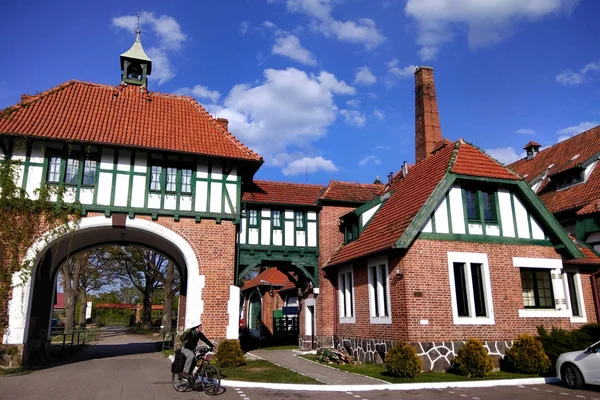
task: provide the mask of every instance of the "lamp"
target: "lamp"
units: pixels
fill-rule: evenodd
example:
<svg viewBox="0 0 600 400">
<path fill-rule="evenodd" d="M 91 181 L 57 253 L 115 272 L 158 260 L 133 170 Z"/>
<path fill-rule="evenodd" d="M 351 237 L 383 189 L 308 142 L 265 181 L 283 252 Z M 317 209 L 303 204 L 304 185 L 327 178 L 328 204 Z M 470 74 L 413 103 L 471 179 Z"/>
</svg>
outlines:
<svg viewBox="0 0 600 400">
<path fill-rule="evenodd" d="M 302 288 L 298 288 L 298 298 L 301 298 L 303 294 L 303 290 Z"/>
<path fill-rule="evenodd" d="M 396 275 L 398 279 L 402 279 L 403 277 L 403 273 L 399 270 L 401 269 L 396 269 Z"/>
</svg>

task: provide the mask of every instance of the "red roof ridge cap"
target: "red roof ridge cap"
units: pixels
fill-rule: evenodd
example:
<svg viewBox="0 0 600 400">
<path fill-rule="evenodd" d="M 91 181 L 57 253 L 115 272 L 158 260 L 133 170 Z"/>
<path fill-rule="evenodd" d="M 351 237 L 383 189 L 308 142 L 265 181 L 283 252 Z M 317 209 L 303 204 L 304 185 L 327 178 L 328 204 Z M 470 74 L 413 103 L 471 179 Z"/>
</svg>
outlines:
<svg viewBox="0 0 600 400">
<path fill-rule="evenodd" d="M 468 142 L 464 141 L 464 139 L 460 138 L 458 142 L 462 145 L 463 144 L 465 144 L 475 149 L 480 152 L 494 162 L 500 166 L 504 168 L 512 174 L 519 178 L 520 180 L 524 180 L 522 176 L 506 166 L 488 154 L 483 150 L 479 147 Z M 453 169 L 453 164 L 452 167 Z"/>
<path fill-rule="evenodd" d="M 260 180 L 254 179 L 256 180 L 252 180 L 256 183 L 259 182 L 268 183 L 272 183 L 285 185 L 289 184 L 294 185 L 298 185 L 316 187 L 324 187 L 324 185 L 319 184 L 299 183 L 294 182 L 278 181 L 264 180 Z"/>
</svg>

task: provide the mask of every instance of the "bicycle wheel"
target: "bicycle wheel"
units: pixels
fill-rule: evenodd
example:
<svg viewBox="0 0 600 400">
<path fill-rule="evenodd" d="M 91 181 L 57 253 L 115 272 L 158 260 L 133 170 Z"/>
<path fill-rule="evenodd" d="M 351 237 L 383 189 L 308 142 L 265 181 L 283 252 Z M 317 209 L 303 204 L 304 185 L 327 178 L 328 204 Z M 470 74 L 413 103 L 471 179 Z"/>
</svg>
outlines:
<svg viewBox="0 0 600 400">
<path fill-rule="evenodd" d="M 215 395 L 219 392 L 221 383 L 221 379 L 218 371 L 215 366 L 209 365 L 205 365 L 201 372 L 201 379 L 204 392 L 208 395 Z"/>
<path fill-rule="evenodd" d="M 189 390 L 189 384 L 187 380 L 183 380 L 181 376 L 181 374 L 172 374 L 172 382 L 174 389 L 178 392 L 184 392 L 188 390 Z"/>
</svg>

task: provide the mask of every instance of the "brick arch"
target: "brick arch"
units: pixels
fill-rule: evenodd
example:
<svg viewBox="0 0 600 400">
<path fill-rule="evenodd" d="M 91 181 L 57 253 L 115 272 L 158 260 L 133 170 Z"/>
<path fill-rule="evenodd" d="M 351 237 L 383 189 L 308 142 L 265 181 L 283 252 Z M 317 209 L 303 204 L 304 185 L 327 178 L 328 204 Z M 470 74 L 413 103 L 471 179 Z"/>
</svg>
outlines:
<svg viewBox="0 0 600 400">
<path fill-rule="evenodd" d="M 27 344 L 32 316 L 33 296 L 36 291 L 36 280 L 39 285 L 45 282 L 39 278 L 44 273 L 54 281 L 54 273 L 64 258 L 65 246 L 68 246 L 67 252 L 74 253 L 89 247 L 90 241 L 86 236 L 102 234 L 114 235 L 113 219 L 102 216 L 85 217 L 76 225 L 72 225 L 65 235 L 52 231 L 42 234 L 26 252 L 24 260 L 31 260 L 34 266 L 30 276 L 23 276 L 18 272 L 13 275 L 12 282 L 13 286 L 12 297 L 8 305 L 9 323 L 3 339 L 4 344 Z M 202 294 L 205 282 L 205 276 L 200 274 L 198 253 L 183 236 L 165 226 L 148 219 L 125 219 L 126 229 L 121 231 L 133 238 L 127 242 L 142 245 L 148 245 L 172 257 L 184 272 L 187 282 L 185 302 L 185 327 L 192 327 L 200 322 L 204 304 Z M 148 242 L 150 237 L 157 241 L 163 241 L 162 249 Z M 105 244 L 112 241 L 97 240 L 96 245 Z M 136 240 L 133 236 L 145 236 L 143 240 Z M 50 291 L 43 294 L 54 294 L 54 286 Z M 46 301 L 35 298 L 42 304 Z M 82 243 L 77 242 L 80 238 Z"/>
</svg>

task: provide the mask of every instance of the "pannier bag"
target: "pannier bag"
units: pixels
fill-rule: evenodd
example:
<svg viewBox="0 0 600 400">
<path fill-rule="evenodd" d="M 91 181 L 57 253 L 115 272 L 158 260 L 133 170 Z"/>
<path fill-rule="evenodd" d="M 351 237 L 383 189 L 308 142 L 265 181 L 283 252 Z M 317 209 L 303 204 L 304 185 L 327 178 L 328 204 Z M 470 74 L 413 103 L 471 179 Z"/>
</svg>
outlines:
<svg viewBox="0 0 600 400">
<path fill-rule="evenodd" d="M 174 356 L 174 360 L 171 366 L 171 372 L 174 374 L 178 374 L 183 372 L 184 367 L 186 358 L 182 352 L 181 349 L 179 349 L 175 351 Z"/>
</svg>

